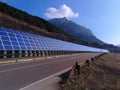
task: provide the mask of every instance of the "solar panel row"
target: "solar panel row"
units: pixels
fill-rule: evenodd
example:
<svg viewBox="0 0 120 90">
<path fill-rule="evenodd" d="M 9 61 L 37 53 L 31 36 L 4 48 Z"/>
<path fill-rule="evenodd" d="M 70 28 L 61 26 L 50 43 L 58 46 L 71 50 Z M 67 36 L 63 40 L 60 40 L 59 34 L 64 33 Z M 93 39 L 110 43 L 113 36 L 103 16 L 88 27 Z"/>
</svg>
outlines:
<svg viewBox="0 0 120 90">
<path fill-rule="evenodd" d="M 90 47 L 76 44 L 72 43 L 59 40 L 55 39 L 42 36 L 28 33 L 19 31 L 6 28 L 0 27 L 0 50 L 64 50 L 68 51 L 66 50 L 71 51 L 101 51 L 101 49 L 95 48 Z M 105 51 L 104 49 L 103 51 Z"/>
</svg>

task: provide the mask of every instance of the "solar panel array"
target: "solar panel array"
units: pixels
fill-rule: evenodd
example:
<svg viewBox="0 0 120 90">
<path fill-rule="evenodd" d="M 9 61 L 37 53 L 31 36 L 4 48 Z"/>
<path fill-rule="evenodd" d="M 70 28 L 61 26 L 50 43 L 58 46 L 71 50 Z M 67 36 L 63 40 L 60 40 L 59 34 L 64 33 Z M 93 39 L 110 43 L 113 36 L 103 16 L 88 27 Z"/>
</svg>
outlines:
<svg viewBox="0 0 120 90">
<path fill-rule="evenodd" d="M 55 39 L 42 36 L 34 34 L 32 34 L 16 30 L 14 30 L 7 28 L 0 27 L 0 50 L 57 50 L 72 51 L 99 51 L 100 53 L 101 49 L 95 48 L 90 47 L 76 44 L 68 42 L 67 42 L 60 40 Z M 101 51 L 106 51 L 108 50 L 104 50 L 104 49 Z"/>
</svg>

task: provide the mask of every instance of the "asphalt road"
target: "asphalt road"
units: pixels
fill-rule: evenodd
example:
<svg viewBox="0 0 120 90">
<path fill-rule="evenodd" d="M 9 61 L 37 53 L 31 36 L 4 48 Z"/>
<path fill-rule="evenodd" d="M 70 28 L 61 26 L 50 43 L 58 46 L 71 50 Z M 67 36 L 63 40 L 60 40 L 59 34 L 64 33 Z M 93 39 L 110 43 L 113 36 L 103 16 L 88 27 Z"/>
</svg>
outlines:
<svg viewBox="0 0 120 90">
<path fill-rule="evenodd" d="M 73 66 L 73 64 L 77 61 L 79 62 L 88 58 L 93 57 L 97 55 L 98 55 L 98 53 L 94 54 L 96 53 L 83 53 L 85 54 L 81 54 L 78 56 L 72 56 L 57 58 L 53 58 L 45 60 L 40 60 L 28 62 L 21 63 L 17 63 L 2 65 L 0 65 L 0 90 L 17 90 L 26 86 L 37 81 L 45 78 L 51 75 L 63 70 L 72 66 Z"/>
</svg>

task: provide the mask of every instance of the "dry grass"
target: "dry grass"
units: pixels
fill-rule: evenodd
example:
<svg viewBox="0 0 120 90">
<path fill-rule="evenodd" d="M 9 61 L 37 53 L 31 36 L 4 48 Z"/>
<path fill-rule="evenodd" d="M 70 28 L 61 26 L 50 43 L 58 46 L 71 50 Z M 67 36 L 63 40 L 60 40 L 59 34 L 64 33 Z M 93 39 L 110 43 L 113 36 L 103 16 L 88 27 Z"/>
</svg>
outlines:
<svg viewBox="0 0 120 90">
<path fill-rule="evenodd" d="M 81 69 L 81 73 L 80 76 L 76 75 L 69 81 L 66 83 L 59 86 L 61 86 L 61 90 L 120 90 L 120 66 L 118 62 L 118 59 L 115 57 L 119 57 L 117 56 L 120 55 L 120 54 L 114 54 L 110 53 L 112 54 L 108 54 L 101 57 L 96 61 L 90 65 L 90 67 L 85 66 Z"/>
</svg>

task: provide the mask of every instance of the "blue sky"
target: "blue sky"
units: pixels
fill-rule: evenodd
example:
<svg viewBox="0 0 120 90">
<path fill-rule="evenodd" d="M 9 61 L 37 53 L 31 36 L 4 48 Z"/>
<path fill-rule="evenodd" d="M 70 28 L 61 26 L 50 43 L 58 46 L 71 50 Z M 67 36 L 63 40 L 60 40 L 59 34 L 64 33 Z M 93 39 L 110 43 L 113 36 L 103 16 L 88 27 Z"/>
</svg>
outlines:
<svg viewBox="0 0 120 90">
<path fill-rule="evenodd" d="M 56 17 L 64 17 L 64 16 L 73 21 L 90 29 L 96 37 L 105 42 L 110 44 L 114 44 L 115 45 L 120 44 L 120 0 L 0 0 L 1 1 L 6 3 L 21 10 L 28 12 L 28 13 L 33 15 L 38 16 L 47 20 Z"/>
</svg>

